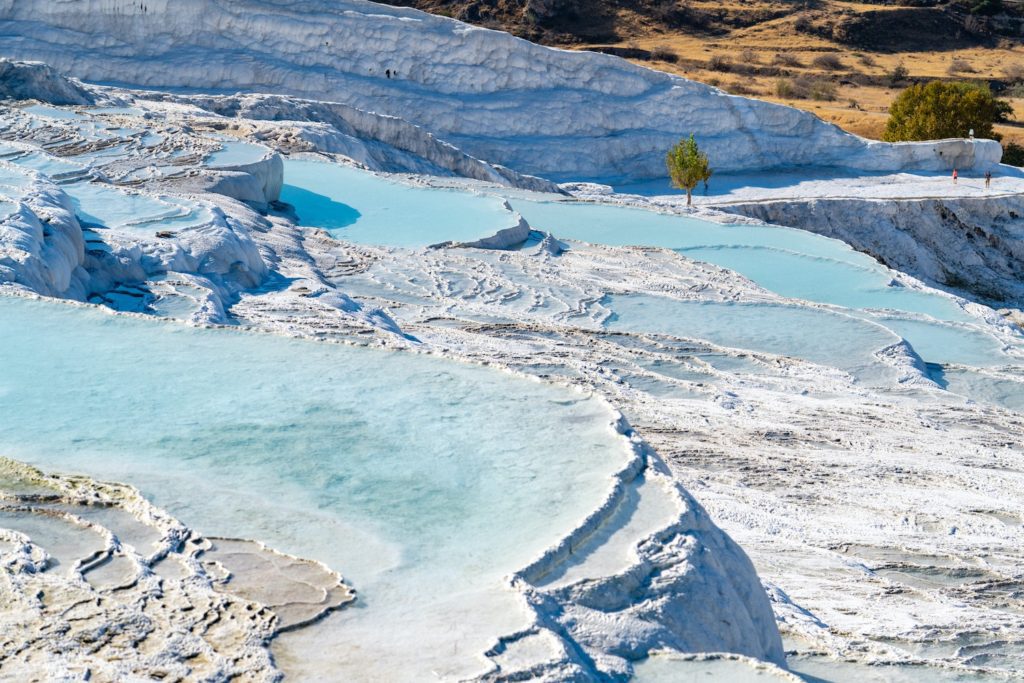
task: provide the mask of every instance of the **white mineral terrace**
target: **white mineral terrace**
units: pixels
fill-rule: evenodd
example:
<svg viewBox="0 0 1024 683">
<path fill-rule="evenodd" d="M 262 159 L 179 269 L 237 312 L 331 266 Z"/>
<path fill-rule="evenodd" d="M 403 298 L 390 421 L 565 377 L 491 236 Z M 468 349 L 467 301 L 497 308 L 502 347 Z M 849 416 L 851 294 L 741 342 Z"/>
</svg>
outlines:
<svg viewBox="0 0 1024 683">
<path fill-rule="evenodd" d="M 0 308 L 0 456 L 0 531 L 0 671 L 16 676 L 391 680 L 461 680 L 1000 681 L 1024 676 L 1023 337 L 1024 178 L 998 161 L 996 143 L 966 140 L 903 146 L 869 144 L 791 110 L 738 98 L 599 55 L 562 53 L 425 14 L 364 3 L 86 0 L 35 5 L 0 0 L 0 54 L 49 60 L 83 78 L 150 87 L 148 91 L 70 81 L 45 65 L 0 61 Z M 686 115 L 721 127 L 708 146 L 727 166 L 690 210 L 652 177 L 683 105 Z M 234 35 L 247 35 L 246 60 L 228 60 Z M 83 29 L 112 38 L 87 47 L 72 40 Z M 755 174 L 780 155 L 788 168 Z M 976 178 L 989 168 L 997 178 L 987 190 Z M 947 165 L 963 168 L 954 186 Z"/>
</svg>

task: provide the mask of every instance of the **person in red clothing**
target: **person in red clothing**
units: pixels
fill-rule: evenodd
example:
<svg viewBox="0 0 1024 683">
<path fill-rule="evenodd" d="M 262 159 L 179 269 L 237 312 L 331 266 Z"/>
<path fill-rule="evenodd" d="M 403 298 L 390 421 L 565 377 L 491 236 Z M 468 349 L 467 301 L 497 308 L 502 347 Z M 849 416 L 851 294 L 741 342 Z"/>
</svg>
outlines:
<svg viewBox="0 0 1024 683">
<path fill-rule="evenodd" d="M 958 178 L 958 173 L 957 169 L 953 169 L 952 177 L 954 185 L 955 183 L 956 185 Z"/>
</svg>

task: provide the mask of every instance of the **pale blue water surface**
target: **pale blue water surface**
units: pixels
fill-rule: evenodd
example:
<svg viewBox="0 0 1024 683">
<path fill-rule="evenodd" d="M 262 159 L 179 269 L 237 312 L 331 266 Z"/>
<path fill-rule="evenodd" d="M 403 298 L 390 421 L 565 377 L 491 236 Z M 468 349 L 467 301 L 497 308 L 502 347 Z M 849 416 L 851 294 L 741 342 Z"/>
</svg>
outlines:
<svg viewBox="0 0 1024 683">
<path fill-rule="evenodd" d="M 489 236 L 514 224 L 510 212 L 503 208 L 502 199 L 455 190 L 414 187 L 344 165 L 308 160 L 285 160 L 285 183 L 281 199 L 293 206 L 302 225 L 324 228 L 339 238 L 360 243 L 412 248 L 426 246 L 445 241 L 469 241 Z"/>
<path fill-rule="evenodd" d="M 725 346 L 789 355 L 847 370 L 862 379 L 878 379 L 886 373 L 872 354 L 904 337 L 925 362 L 941 366 L 953 364 L 980 367 L 1015 365 L 1021 362 L 1005 353 L 1003 344 L 950 296 L 931 290 L 920 290 L 898 284 L 892 271 L 842 242 L 801 230 L 765 225 L 724 225 L 687 217 L 632 208 L 568 201 L 545 201 L 517 198 L 510 202 L 536 229 L 554 232 L 556 237 L 617 246 L 640 245 L 672 249 L 683 255 L 734 270 L 767 289 L 788 298 L 831 305 L 845 311 L 757 304 L 748 306 L 709 305 L 701 308 L 658 297 L 615 297 L 604 302 L 617 314 L 609 323 L 611 327 L 705 339 Z M 483 230 L 462 232 L 465 224 L 456 225 L 451 216 L 471 219 L 483 198 L 468 192 L 407 186 L 354 168 L 334 164 L 287 160 L 285 200 L 293 204 L 304 224 L 325 227 L 341 239 L 397 246 L 416 246 L 487 233 Z M 1014 408 L 1023 402 L 1013 395 L 1018 383 L 953 373 L 938 384 L 971 397 Z"/>
<path fill-rule="evenodd" d="M 256 163 L 269 154 L 270 150 L 265 146 L 232 139 L 221 139 L 222 148 L 210 154 L 206 159 L 205 164 L 212 167 L 239 166 Z"/>
<path fill-rule="evenodd" d="M 148 194 L 130 193 L 105 184 L 89 182 L 78 182 L 61 187 L 71 198 L 78 218 L 85 223 L 102 226 L 107 228 L 139 232 L 150 236 L 161 230 L 177 230 L 200 225 L 209 221 L 212 217 L 207 209 L 179 199 L 159 199 Z"/>
<path fill-rule="evenodd" d="M 558 237 L 616 246 L 639 245 L 669 248 L 689 257 L 734 270 L 762 286 L 783 296 L 855 308 L 887 308 L 926 314 L 938 319 L 963 320 L 969 318 L 951 299 L 942 295 L 890 286 L 892 274 L 868 255 L 857 252 L 843 242 L 800 230 L 775 226 L 723 225 L 697 219 L 630 208 L 569 202 L 543 202 L 518 200 L 512 203 L 535 228 L 552 231 Z"/>
<path fill-rule="evenodd" d="M 295 659 L 328 658 L 335 675 L 389 670 L 405 680 L 421 679 L 431 670 L 463 671 L 497 634 L 525 626 L 520 602 L 501 579 L 529 562 L 588 515 L 611 489 L 611 475 L 627 461 L 625 441 L 610 430 L 611 412 L 580 394 L 486 369 L 420 355 L 370 350 L 110 315 L 96 309 L 0 296 L 0 453 L 53 470 L 77 472 L 138 485 L 147 497 L 202 532 L 260 539 L 281 550 L 323 561 L 344 574 L 360 591 L 359 607 L 334 615 L 329 641 L 282 640 L 282 658 L 291 646 L 311 648 Z"/>
</svg>

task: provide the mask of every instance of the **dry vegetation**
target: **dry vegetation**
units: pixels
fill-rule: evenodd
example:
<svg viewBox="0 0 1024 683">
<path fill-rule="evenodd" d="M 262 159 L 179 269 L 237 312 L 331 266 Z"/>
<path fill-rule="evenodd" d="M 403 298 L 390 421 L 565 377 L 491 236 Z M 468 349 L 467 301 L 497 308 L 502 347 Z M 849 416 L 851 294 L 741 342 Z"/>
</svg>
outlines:
<svg viewBox="0 0 1024 683">
<path fill-rule="evenodd" d="M 905 7 L 844 2 L 807 3 L 816 9 L 795 11 L 769 20 L 721 32 L 675 31 L 651 28 L 629 38 L 632 45 L 651 54 L 628 57 L 632 60 L 718 86 L 734 94 L 758 97 L 805 109 L 854 133 L 878 139 L 884 128 L 889 105 L 903 87 L 918 80 L 947 79 L 987 81 L 1013 104 L 1017 121 L 995 127 L 1005 140 L 1024 144 L 1024 43 L 1004 36 L 972 35 L 947 25 L 945 36 L 929 32 L 941 28 L 935 22 L 923 21 L 921 31 L 906 31 L 908 16 L 888 23 L 886 13 L 905 12 Z M 854 27 L 866 13 L 877 32 L 869 41 L 846 43 L 837 39 L 838 16 Z M 740 14 L 759 6 L 766 13 L 782 5 L 791 9 L 804 3 L 734 2 L 732 10 Z M 728 13 L 730 4 L 690 1 L 689 7 L 717 7 Z M 618 42 L 607 45 L 585 45 L 590 49 L 616 48 Z M 654 57 L 654 53 L 672 55 L 671 61 Z M 916 10 L 921 13 L 938 12 L 938 8 Z M 831 22 L 831 31 L 815 27 Z"/>
<path fill-rule="evenodd" d="M 758 97 L 806 109 L 853 132 L 875 139 L 882 134 L 889 104 L 902 87 L 919 80 L 946 79 L 989 81 L 1000 95 L 1011 98 L 1019 123 L 996 126 L 1007 141 L 1024 142 L 1024 3 L 1003 0 L 1004 11 L 992 14 L 970 12 L 981 0 L 897 0 L 870 2 L 825 0 L 389 0 L 515 33 L 546 44 L 609 52 L 649 66 L 715 85 L 735 94 Z"/>
</svg>

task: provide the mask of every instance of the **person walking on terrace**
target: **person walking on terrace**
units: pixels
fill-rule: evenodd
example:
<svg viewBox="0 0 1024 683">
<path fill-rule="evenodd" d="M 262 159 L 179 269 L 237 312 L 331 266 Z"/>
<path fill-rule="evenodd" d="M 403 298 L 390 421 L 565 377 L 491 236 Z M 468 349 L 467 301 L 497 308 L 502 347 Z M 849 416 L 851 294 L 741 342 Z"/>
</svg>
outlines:
<svg viewBox="0 0 1024 683">
<path fill-rule="evenodd" d="M 954 184 L 957 184 L 958 178 L 958 173 L 957 169 L 954 168 L 952 174 L 952 179 Z"/>
</svg>

